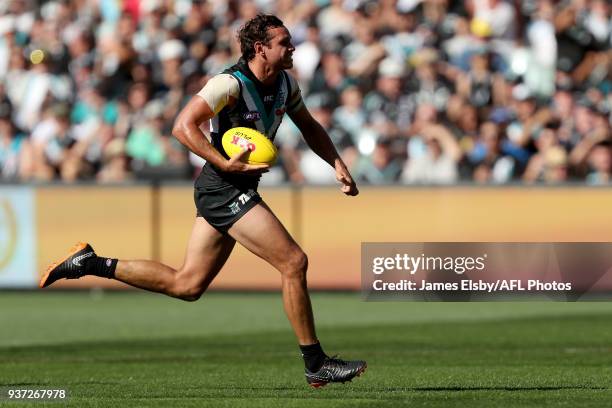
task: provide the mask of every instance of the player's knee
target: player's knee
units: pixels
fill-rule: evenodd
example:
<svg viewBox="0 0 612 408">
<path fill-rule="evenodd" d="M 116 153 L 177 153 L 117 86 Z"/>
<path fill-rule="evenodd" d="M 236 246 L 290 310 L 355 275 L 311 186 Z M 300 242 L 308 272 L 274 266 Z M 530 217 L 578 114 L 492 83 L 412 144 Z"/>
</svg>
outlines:
<svg viewBox="0 0 612 408">
<path fill-rule="evenodd" d="M 198 300 L 203 294 L 206 288 L 202 288 L 201 285 L 196 284 L 186 281 L 179 280 L 175 282 L 171 295 L 175 297 L 187 301 L 192 302 Z"/>
<path fill-rule="evenodd" d="M 299 250 L 300 251 L 296 251 L 287 257 L 286 264 L 283 273 L 286 278 L 305 280 L 308 267 L 308 260 L 307 256 L 303 251 Z"/>
<path fill-rule="evenodd" d="M 204 291 L 200 290 L 196 288 L 187 288 L 180 292 L 178 297 L 181 299 L 185 301 L 192 302 L 199 300 L 202 295 Z"/>
</svg>

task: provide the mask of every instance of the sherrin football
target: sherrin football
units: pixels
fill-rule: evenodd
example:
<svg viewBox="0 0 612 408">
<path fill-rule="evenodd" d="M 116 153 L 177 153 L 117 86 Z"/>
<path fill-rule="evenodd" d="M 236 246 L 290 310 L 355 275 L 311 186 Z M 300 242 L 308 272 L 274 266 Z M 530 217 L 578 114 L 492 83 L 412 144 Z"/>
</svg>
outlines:
<svg viewBox="0 0 612 408">
<path fill-rule="evenodd" d="M 235 127 L 225 132 L 222 138 L 222 146 L 228 156 L 232 157 L 246 149 L 250 150 L 245 156 L 247 164 L 267 164 L 272 165 L 276 161 L 277 155 L 277 149 L 269 139 L 265 135 L 254 129 L 243 127 Z"/>
</svg>

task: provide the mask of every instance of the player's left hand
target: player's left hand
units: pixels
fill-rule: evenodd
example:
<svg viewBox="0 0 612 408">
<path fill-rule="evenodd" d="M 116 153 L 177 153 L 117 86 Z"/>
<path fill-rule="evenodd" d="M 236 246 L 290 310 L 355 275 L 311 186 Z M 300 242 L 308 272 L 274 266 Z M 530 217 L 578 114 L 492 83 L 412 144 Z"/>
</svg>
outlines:
<svg viewBox="0 0 612 408">
<path fill-rule="evenodd" d="M 336 173 L 336 178 L 341 184 L 342 182 L 341 191 L 345 194 L 351 196 L 355 196 L 359 194 L 359 191 L 354 180 L 352 178 L 346 166 L 342 163 L 337 163 L 335 167 Z"/>
</svg>

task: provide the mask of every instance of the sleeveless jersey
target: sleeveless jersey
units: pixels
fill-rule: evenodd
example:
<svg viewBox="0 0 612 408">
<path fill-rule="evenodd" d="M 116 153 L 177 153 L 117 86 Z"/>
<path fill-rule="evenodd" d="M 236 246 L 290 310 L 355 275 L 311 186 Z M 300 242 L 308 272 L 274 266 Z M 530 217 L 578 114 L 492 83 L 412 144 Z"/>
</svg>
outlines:
<svg viewBox="0 0 612 408">
<path fill-rule="evenodd" d="M 234 127 L 249 127 L 259 131 L 273 141 L 284 114 L 299 109 L 303 104 L 299 88 L 286 72 L 281 71 L 273 85 L 267 86 L 261 83 L 253 74 L 244 60 L 240 59 L 237 64 L 225 70 L 222 74 L 229 74 L 237 80 L 240 90 L 236 102 L 233 106 L 224 106 L 210 121 L 210 131 L 211 143 L 225 158 L 229 158 L 223 149 L 221 141 L 222 135 L 228 130 Z M 231 174 L 223 172 L 207 162 L 204 166 L 201 174 L 196 181 L 196 187 L 208 188 L 213 187 L 221 183 L 229 183 L 238 186 L 256 188 L 259 178 L 242 174 Z"/>
</svg>

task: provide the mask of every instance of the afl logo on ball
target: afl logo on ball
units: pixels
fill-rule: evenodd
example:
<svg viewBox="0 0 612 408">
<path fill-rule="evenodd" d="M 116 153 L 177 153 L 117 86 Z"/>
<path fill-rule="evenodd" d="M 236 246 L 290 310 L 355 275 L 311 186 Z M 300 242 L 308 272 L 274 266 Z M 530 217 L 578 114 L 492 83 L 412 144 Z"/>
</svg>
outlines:
<svg viewBox="0 0 612 408">
<path fill-rule="evenodd" d="M 244 120 L 250 121 L 254 121 L 259 120 L 261 116 L 259 112 L 255 111 L 250 111 L 243 114 L 243 116 Z"/>
</svg>

